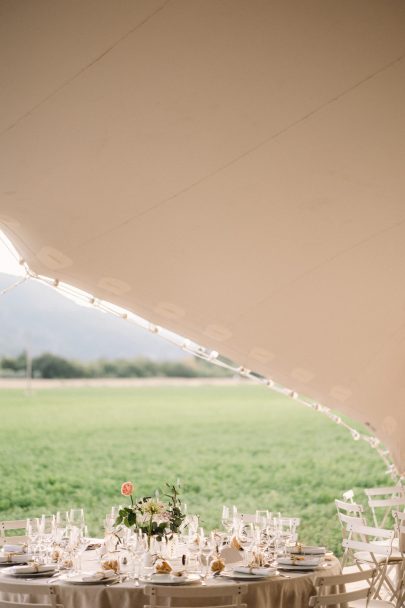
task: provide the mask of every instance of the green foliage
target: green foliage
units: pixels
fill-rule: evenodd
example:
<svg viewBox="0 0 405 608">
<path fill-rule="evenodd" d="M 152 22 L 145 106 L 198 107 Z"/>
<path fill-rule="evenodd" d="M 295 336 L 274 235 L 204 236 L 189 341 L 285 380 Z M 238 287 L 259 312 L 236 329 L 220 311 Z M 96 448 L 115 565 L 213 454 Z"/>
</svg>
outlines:
<svg viewBox="0 0 405 608">
<path fill-rule="evenodd" d="M 39 378 L 134 378 L 157 377 L 223 377 L 232 375 L 226 369 L 213 366 L 205 361 L 197 358 L 192 357 L 184 362 L 180 361 L 154 361 L 142 358 L 107 360 L 103 359 L 90 363 L 68 360 L 50 353 L 45 353 L 32 359 L 32 368 L 33 376 Z M 0 360 L 0 375 L 4 377 L 24 375 L 26 368 L 26 356 L 24 352 L 16 358 L 4 357 Z"/>
<path fill-rule="evenodd" d="M 13 375 L 18 375 L 25 374 L 26 366 L 27 365 L 26 360 L 26 353 L 21 353 L 18 357 L 12 358 L 14 357 L 3 357 L 0 361 L 0 371 L 3 370 L 8 371 L 13 373 Z"/>
<path fill-rule="evenodd" d="M 119 514 L 115 522 L 115 526 L 119 526 L 122 524 L 129 528 L 134 528 L 141 531 L 148 536 L 148 540 L 152 536 L 156 536 L 159 542 L 164 538 L 172 538 L 172 533 L 178 533 L 180 527 L 186 515 L 181 512 L 179 494 L 177 488 L 166 483 L 169 493 L 164 495 L 169 499 L 168 503 L 164 503 L 151 496 L 141 497 L 135 503 L 131 495 L 131 505 L 120 509 Z"/>
<path fill-rule="evenodd" d="M 352 487 L 357 500 L 365 504 L 363 488 L 388 484 L 385 469 L 376 452 L 363 442 L 354 442 L 346 430 L 317 413 L 262 387 L 247 385 L 240 386 L 162 387 L 121 389 L 101 388 L 42 390 L 28 398 L 19 390 L 0 390 L 0 519 L 21 518 L 73 507 L 84 506 L 91 533 L 100 535 L 106 512 L 123 500 L 120 491 L 122 481 L 130 478 L 135 484 L 135 497 L 145 493 L 151 494 L 164 480 L 181 478 L 182 494 L 190 512 L 200 514 L 204 528 L 219 527 L 222 504 L 236 504 L 242 512 L 249 513 L 265 508 L 289 516 L 301 516 L 300 538 L 304 543 L 323 543 L 340 553 L 340 532 L 333 500 Z"/>
<path fill-rule="evenodd" d="M 81 378 L 85 376 L 85 371 L 80 363 L 73 362 L 57 356 L 47 353 L 33 359 L 32 364 L 33 377 L 50 378 Z"/>
</svg>

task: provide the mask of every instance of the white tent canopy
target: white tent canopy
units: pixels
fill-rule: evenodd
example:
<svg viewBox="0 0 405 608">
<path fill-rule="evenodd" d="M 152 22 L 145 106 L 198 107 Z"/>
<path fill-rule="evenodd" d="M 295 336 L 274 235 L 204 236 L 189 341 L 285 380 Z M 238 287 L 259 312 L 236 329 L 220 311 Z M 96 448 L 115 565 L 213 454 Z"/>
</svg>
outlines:
<svg viewBox="0 0 405 608">
<path fill-rule="evenodd" d="M 368 424 L 389 449 L 399 470 L 405 472 L 405 277 L 405 5 L 403 0 L 108 0 L 18 2 L 3 0 L 0 5 L 0 184 L 0 225 L 35 272 L 63 280 L 218 351 L 241 364 Z"/>
</svg>

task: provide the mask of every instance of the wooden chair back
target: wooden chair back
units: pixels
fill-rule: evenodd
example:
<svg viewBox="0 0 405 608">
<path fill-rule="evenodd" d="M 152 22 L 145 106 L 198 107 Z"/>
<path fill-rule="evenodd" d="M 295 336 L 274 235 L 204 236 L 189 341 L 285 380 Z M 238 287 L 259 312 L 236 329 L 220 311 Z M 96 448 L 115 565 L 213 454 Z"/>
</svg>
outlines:
<svg viewBox="0 0 405 608">
<path fill-rule="evenodd" d="M 144 594 L 149 598 L 149 603 L 144 605 L 144 608 L 149 608 L 172 607 L 172 599 L 181 598 L 183 608 L 206 608 L 208 605 L 211 608 L 247 608 L 247 604 L 242 602 L 243 597 L 247 592 L 247 586 L 239 585 L 230 587 L 226 586 L 198 586 L 176 587 L 153 585 L 145 586 Z M 188 606 L 184 603 L 188 599 L 192 600 L 192 605 Z"/>
<path fill-rule="evenodd" d="M 63 608 L 63 606 L 58 600 L 56 587 L 51 585 L 47 586 L 39 586 L 32 583 L 28 583 L 24 581 L 7 581 L 0 578 L 0 608 L 14 608 L 24 606 L 24 608 Z M 38 598 L 37 602 L 26 601 L 21 601 L 21 595 Z M 3 596 L 8 599 L 2 599 Z"/>
<path fill-rule="evenodd" d="M 317 577 L 314 583 L 318 593 L 310 598 L 309 607 L 316 608 L 324 606 L 332 606 L 336 607 L 344 606 L 358 600 L 367 600 L 372 596 L 374 581 L 376 574 L 376 569 L 371 569 L 352 573 L 332 576 L 327 576 Z M 345 589 L 345 585 L 352 583 L 358 583 L 364 580 L 365 586 L 353 591 L 340 591 L 336 593 L 330 593 L 329 589 L 334 587 L 336 588 Z"/>
</svg>

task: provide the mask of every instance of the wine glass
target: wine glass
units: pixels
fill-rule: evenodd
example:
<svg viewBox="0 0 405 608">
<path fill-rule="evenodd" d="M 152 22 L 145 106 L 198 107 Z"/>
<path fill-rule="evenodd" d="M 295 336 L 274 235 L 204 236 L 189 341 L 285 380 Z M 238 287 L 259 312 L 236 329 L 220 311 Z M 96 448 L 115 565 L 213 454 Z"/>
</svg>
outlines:
<svg viewBox="0 0 405 608">
<path fill-rule="evenodd" d="M 127 542 L 127 548 L 132 558 L 132 567 L 130 575 L 133 580 L 137 580 L 139 577 L 139 567 L 140 559 L 145 551 L 146 553 L 147 545 L 143 538 L 143 535 L 141 531 L 138 531 L 131 534 Z"/>
<path fill-rule="evenodd" d="M 201 527 L 200 531 L 199 548 L 200 559 L 202 566 L 205 566 L 205 570 L 204 579 L 205 581 L 207 578 L 209 573 L 210 557 L 213 551 L 212 543 L 210 538 L 204 535 L 203 529 Z"/>
<path fill-rule="evenodd" d="M 40 531 L 40 536 L 41 550 L 44 558 L 50 558 L 52 553 L 52 546 L 55 541 L 55 515 L 45 516 L 47 515 L 42 515 L 41 518 L 38 518 L 39 522 L 38 527 Z"/>
<path fill-rule="evenodd" d="M 76 544 L 74 549 L 74 553 L 75 571 L 80 573 L 83 569 L 83 556 L 91 542 L 88 532 L 88 527 L 84 524 L 83 527 L 79 529 L 77 537 Z"/>
<path fill-rule="evenodd" d="M 69 513 L 66 511 L 58 511 L 55 515 L 53 519 L 53 535 L 56 543 L 60 543 L 67 538 L 69 525 L 70 525 L 69 518 Z"/>
<path fill-rule="evenodd" d="M 114 530 L 115 518 L 110 514 L 112 513 L 108 513 L 105 517 L 104 522 L 103 521 L 105 535 L 111 534 Z"/>
<path fill-rule="evenodd" d="M 31 551 L 38 560 L 41 560 L 45 551 L 46 546 L 45 539 L 45 515 L 40 516 L 42 517 L 38 517 L 27 519 L 26 526 L 26 533 L 29 540 Z"/>
<path fill-rule="evenodd" d="M 233 519 L 230 513 L 230 508 L 224 505 L 222 509 L 222 514 L 221 521 L 224 528 L 228 535 L 231 534 L 233 526 Z"/>
<path fill-rule="evenodd" d="M 113 506 L 111 509 L 111 517 L 114 518 L 114 522 L 118 517 L 119 515 L 119 511 L 123 508 L 122 505 L 118 505 L 120 506 Z"/>
<path fill-rule="evenodd" d="M 187 548 L 188 558 L 187 560 L 190 571 L 198 571 L 200 566 L 199 561 L 199 550 L 200 538 L 198 534 L 190 529 L 187 541 Z"/>
<path fill-rule="evenodd" d="M 243 556 L 245 565 L 247 565 L 249 561 L 249 554 L 255 542 L 255 531 L 254 527 L 252 523 L 244 524 L 242 523 L 240 526 L 238 536 L 238 540 L 243 550 Z"/>
<path fill-rule="evenodd" d="M 260 530 L 264 530 L 267 526 L 269 514 L 267 510 L 256 510 L 256 514 L 255 517 L 256 523 L 260 529 Z"/>
<path fill-rule="evenodd" d="M 78 528 L 82 528 L 85 524 L 84 509 L 82 508 L 78 508 L 74 509 L 71 509 L 69 513 L 69 519 L 71 526 Z"/>
<path fill-rule="evenodd" d="M 30 518 L 26 520 L 26 534 L 28 541 L 28 552 L 36 556 L 39 552 L 42 529 L 42 523 L 40 518 Z"/>
</svg>

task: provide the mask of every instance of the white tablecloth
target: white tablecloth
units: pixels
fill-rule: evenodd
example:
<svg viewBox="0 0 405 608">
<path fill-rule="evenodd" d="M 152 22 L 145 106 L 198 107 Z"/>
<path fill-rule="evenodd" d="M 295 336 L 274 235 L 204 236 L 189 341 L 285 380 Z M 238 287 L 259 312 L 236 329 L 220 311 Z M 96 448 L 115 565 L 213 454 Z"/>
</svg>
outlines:
<svg viewBox="0 0 405 608">
<path fill-rule="evenodd" d="M 324 569 L 303 574 L 294 572 L 288 573 L 291 578 L 286 578 L 278 576 L 259 581 L 243 584 L 247 589 L 246 601 L 249 608 L 306 608 L 310 597 L 315 594 L 314 581 L 316 577 L 326 573 Z M 137 588 L 133 582 L 126 582 L 108 587 L 104 585 L 70 585 L 59 581 L 55 583 L 58 599 L 63 604 L 64 608 L 142 608 L 147 603 L 142 584 Z M 240 584 L 232 581 L 220 579 L 210 579 L 207 584 L 229 589 L 229 586 Z M 341 570 L 339 561 L 333 557 L 327 570 L 328 575 L 339 574 Z M 37 598 L 22 596 L 17 599 L 23 605 L 28 601 L 37 601 Z M 35 583 L 38 587 L 47 586 L 47 578 L 43 579 L 36 579 Z M 0 575 L 0 598 L 1 596 L 1 580 L 12 580 L 8 576 Z M 186 602 L 190 606 L 190 599 Z"/>
</svg>

